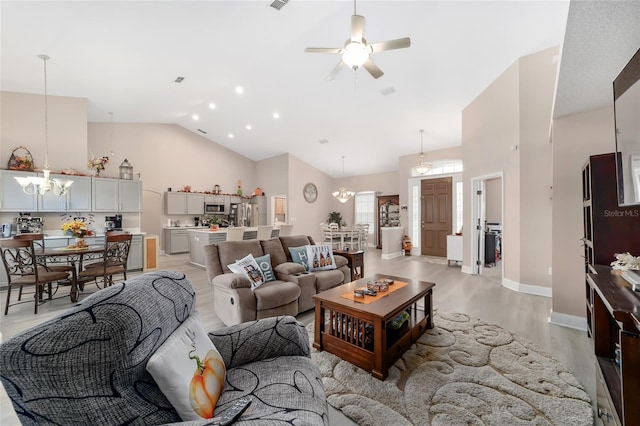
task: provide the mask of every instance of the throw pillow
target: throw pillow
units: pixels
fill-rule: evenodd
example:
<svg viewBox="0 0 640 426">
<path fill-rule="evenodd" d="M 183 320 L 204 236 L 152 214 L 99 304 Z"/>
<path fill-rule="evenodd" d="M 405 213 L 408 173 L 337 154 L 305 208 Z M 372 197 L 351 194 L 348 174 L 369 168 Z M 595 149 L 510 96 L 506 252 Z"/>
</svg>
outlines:
<svg viewBox="0 0 640 426">
<path fill-rule="evenodd" d="M 289 247 L 289 251 L 293 262 L 303 265 L 305 268 L 305 270 L 308 270 L 308 259 L 307 250 L 306 246 L 301 246 L 299 247 Z"/>
<path fill-rule="evenodd" d="M 266 254 L 255 259 L 261 271 L 266 282 L 275 281 L 276 279 L 275 275 L 273 271 L 270 258 L 270 254 Z"/>
<path fill-rule="evenodd" d="M 254 290 L 266 281 L 255 259 L 251 253 L 243 258 L 237 261 L 233 264 L 227 265 L 230 270 L 235 273 L 243 274 L 248 277 L 251 283 L 252 290 Z"/>
<path fill-rule="evenodd" d="M 317 271 L 335 269 L 337 268 L 333 254 L 331 245 L 306 245 L 308 262 L 308 271 Z"/>
<path fill-rule="evenodd" d="M 183 421 L 213 418 L 215 407 L 224 386 L 226 371 L 224 361 L 202 327 L 198 311 L 193 311 L 189 318 L 175 330 L 149 359 L 146 368 L 154 379 L 163 393 L 175 409 Z"/>
</svg>

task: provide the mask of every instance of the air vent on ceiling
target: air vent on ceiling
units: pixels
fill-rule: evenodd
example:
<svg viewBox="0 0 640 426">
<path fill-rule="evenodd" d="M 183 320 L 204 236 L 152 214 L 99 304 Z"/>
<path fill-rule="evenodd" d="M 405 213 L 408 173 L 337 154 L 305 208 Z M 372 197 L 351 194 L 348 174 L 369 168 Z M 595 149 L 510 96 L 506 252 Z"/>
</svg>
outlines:
<svg viewBox="0 0 640 426">
<path fill-rule="evenodd" d="M 328 140 L 326 139 L 322 139 L 318 140 L 318 143 L 323 144 L 327 144 L 328 142 Z"/>
<path fill-rule="evenodd" d="M 198 129 L 196 130 L 204 134 L 207 134 L 207 132 L 201 129 Z"/>
<path fill-rule="evenodd" d="M 275 8 L 273 9 L 279 10 L 287 4 L 289 0 L 274 0 L 270 5 L 270 7 Z"/>
<path fill-rule="evenodd" d="M 185 77 L 178 76 L 175 80 L 176 83 L 181 83 L 183 81 Z"/>
<path fill-rule="evenodd" d="M 395 88 L 391 86 L 388 87 L 383 89 L 379 92 L 384 96 L 387 96 L 391 94 L 395 93 Z"/>
</svg>

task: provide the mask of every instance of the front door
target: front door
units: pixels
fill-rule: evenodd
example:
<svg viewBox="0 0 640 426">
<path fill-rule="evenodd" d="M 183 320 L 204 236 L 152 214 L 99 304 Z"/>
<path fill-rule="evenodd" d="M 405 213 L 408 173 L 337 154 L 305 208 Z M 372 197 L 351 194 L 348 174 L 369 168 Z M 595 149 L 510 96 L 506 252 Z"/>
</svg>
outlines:
<svg viewBox="0 0 640 426">
<path fill-rule="evenodd" d="M 446 236 L 452 233 L 452 181 L 451 177 L 422 180 L 421 185 L 421 254 L 426 255 L 446 257 L 447 252 L 446 241 Z"/>
</svg>

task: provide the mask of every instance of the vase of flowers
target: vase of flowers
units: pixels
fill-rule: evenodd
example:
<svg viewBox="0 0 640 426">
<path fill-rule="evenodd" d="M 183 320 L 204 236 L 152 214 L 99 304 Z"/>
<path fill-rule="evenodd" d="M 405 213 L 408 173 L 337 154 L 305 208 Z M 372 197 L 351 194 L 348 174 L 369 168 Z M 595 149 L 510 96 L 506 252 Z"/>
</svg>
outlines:
<svg viewBox="0 0 640 426">
<path fill-rule="evenodd" d="M 75 220 L 69 222 L 63 223 L 61 227 L 65 234 L 71 236 L 75 238 L 75 242 L 74 246 L 77 248 L 83 248 L 87 247 L 87 244 L 85 238 L 94 234 L 92 230 L 88 229 L 86 222 Z"/>
<path fill-rule="evenodd" d="M 93 153 L 92 155 L 92 159 L 88 162 L 88 167 L 91 169 L 95 170 L 97 176 L 99 177 L 101 171 L 105 169 L 105 165 L 108 163 L 109 159 L 107 156 L 100 157 L 96 157 Z"/>
</svg>

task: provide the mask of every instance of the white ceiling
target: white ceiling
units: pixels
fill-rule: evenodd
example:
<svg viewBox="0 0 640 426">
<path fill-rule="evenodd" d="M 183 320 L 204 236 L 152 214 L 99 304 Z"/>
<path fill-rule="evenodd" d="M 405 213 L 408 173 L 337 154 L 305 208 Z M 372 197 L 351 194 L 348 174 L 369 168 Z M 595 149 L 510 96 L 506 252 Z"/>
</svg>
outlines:
<svg viewBox="0 0 640 426">
<path fill-rule="evenodd" d="M 425 151 L 460 145 L 462 109 L 519 57 L 562 43 L 567 19 L 568 1 L 358 1 L 357 12 L 366 17 L 365 36 L 369 43 L 410 36 L 411 48 L 373 54 L 373 60 L 386 74 L 376 81 L 364 71 L 343 70 L 332 83 L 324 79 L 337 63 L 339 56 L 303 53 L 305 47 L 341 47 L 349 34 L 354 2 L 291 0 L 280 12 L 269 7 L 270 0 L 246 1 L 221 1 L 57 2 L 1 1 L 1 90 L 32 93 L 43 93 L 42 63 L 37 54 L 49 54 L 48 86 L 49 94 L 88 98 L 90 122 L 108 122 L 112 111 L 115 122 L 176 123 L 198 134 L 197 128 L 207 131 L 205 137 L 256 161 L 288 152 L 334 177 L 342 176 L 341 156 L 346 156 L 345 176 L 397 170 L 398 156 L 417 153 L 420 146 L 419 128 L 425 128 Z M 233 88 L 242 85 L 246 93 L 237 96 Z M 381 90 L 393 88 L 395 93 L 383 97 Z M 177 76 L 186 77 L 180 85 L 174 82 Z M 280 112 L 280 120 L 271 118 L 274 111 Z M 208 108 L 210 101 L 218 105 L 214 111 Z M 191 117 L 194 113 L 201 117 L 196 123 Z M 572 109 L 570 98 L 564 110 Z"/>
</svg>

